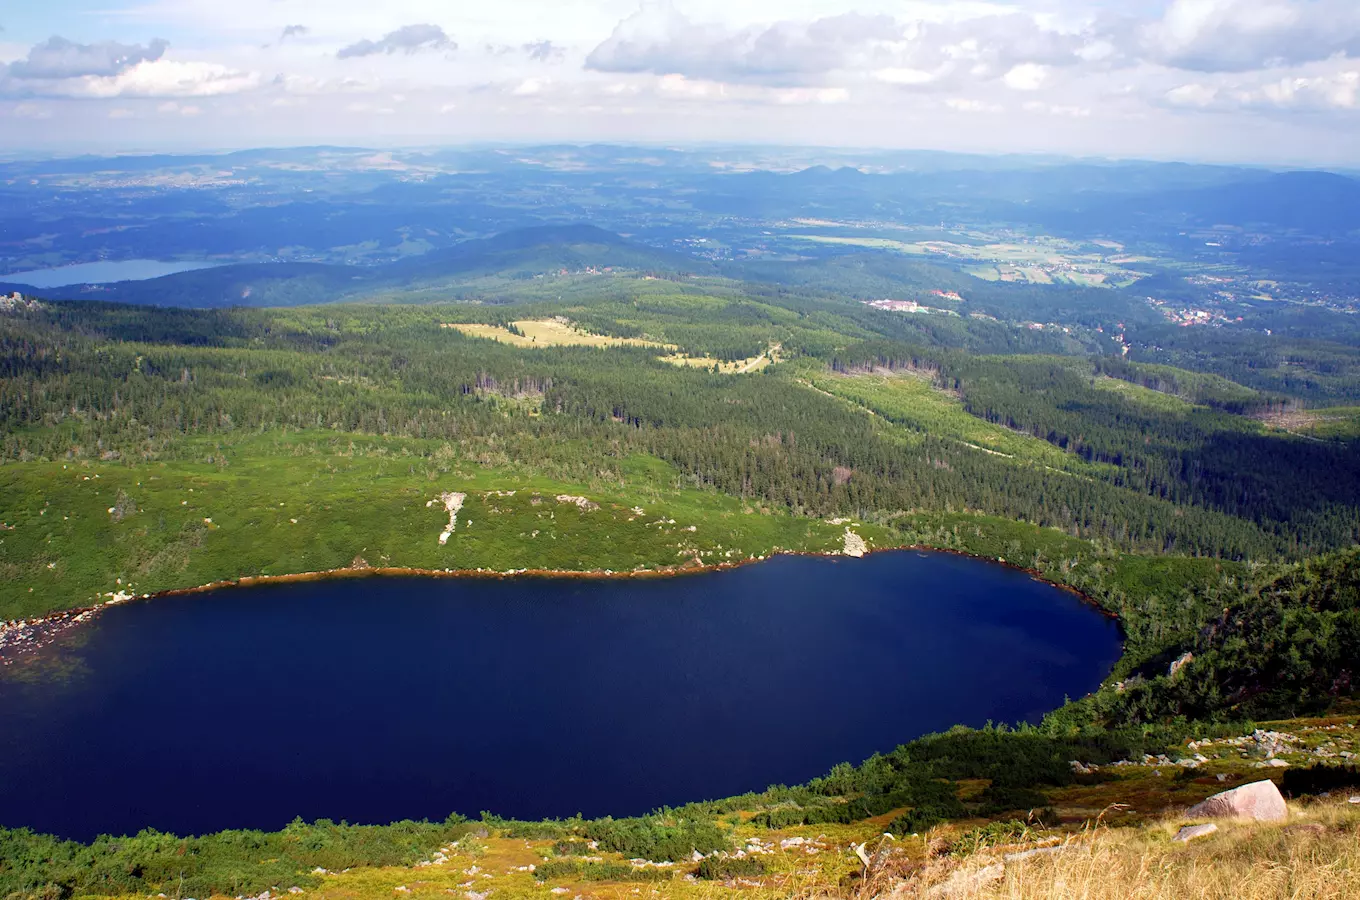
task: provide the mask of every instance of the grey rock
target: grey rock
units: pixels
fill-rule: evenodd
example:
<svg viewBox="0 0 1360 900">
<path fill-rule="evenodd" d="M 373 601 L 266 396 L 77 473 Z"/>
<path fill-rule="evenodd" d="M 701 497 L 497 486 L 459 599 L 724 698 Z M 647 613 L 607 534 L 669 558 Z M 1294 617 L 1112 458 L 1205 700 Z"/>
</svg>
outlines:
<svg viewBox="0 0 1360 900">
<path fill-rule="evenodd" d="M 1209 836 L 1215 833 L 1218 829 L 1217 825 L 1213 823 L 1182 827 L 1174 837 L 1172 841 L 1181 842 L 1188 842 L 1195 839 Z"/>
<path fill-rule="evenodd" d="M 1192 807 L 1185 814 L 1185 818 L 1229 818 L 1273 822 L 1284 821 L 1288 815 L 1286 803 L 1275 784 L 1267 779 L 1245 785 L 1219 793 Z"/>
</svg>

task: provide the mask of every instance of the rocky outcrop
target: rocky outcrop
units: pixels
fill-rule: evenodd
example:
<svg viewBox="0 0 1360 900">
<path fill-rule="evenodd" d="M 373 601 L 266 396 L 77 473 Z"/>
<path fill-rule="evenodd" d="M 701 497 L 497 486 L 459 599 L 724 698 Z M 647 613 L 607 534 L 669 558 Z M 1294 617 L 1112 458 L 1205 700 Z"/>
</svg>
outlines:
<svg viewBox="0 0 1360 900">
<path fill-rule="evenodd" d="M 1287 819 L 1288 812 L 1285 800 L 1273 781 L 1265 780 L 1245 785 L 1214 795 L 1187 810 L 1185 817 L 1190 819 L 1203 818 L 1224 818 L 1268 822 L 1279 822 Z"/>
<path fill-rule="evenodd" d="M 1171 663 L 1168 672 L 1168 677 L 1173 678 L 1177 675 L 1179 671 L 1195 659 L 1193 652 L 1186 652 Z"/>
</svg>

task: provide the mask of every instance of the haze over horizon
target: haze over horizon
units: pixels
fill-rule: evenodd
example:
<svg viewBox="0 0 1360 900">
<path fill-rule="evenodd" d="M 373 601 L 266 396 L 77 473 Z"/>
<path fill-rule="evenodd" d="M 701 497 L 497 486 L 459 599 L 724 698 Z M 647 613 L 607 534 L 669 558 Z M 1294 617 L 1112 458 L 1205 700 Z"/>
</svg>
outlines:
<svg viewBox="0 0 1360 900">
<path fill-rule="evenodd" d="M 526 0 L 472 9 L 424 0 L 393 0 L 378 7 L 348 0 L 55 0 L 0 12 L 0 151 L 173 150 L 335 143 L 368 146 L 486 142 L 705 142 L 815 145 L 1332 166 L 1360 166 L 1360 5 L 1344 0 L 1189 0 L 1079 3 L 1069 0 L 952 3 L 874 0 L 719 3 L 713 0 L 611 0 L 597 3 Z"/>
</svg>

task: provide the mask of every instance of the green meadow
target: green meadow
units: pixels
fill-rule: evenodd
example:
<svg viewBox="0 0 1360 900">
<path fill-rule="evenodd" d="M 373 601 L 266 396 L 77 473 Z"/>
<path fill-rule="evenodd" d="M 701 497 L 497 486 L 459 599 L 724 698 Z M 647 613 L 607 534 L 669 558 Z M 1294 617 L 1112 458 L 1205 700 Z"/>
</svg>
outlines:
<svg viewBox="0 0 1360 900">
<path fill-rule="evenodd" d="M 527 569 L 575 572 L 643 572 L 740 562 L 780 551 L 837 552 L 843 548 L 845 525 L 783 514 L 711 491 L 682 487 L 676 471 L 661 459 L 635 454 L 613 460 L 591 478 L 552 478 L 501 459 L 490 465 L 460 453 L 452 443 L 329 433 L 298 432 L 227 440 L 195 439 L 174 460 L 145 462 L 91 461 L 10 463 L 0 468 L 0 523 L 0 621 L 103 602 L 120 593 L 138 595 L 248 577 L 283 575 L 354 567 L 508 571 Z M 440 496 L 454 492 L 466 495 L 447 543 L 438 541 L 450 519 Z M 884 540 L 883 528 L 856 528 L 871 546 Z"/>
</svg>

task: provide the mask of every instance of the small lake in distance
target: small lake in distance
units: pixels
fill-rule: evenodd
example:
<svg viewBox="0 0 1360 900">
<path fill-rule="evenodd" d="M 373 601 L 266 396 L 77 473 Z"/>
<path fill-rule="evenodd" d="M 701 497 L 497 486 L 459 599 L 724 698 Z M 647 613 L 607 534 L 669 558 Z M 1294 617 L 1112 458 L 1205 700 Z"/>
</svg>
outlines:
<svg viewBox="0 0 1360 900">
<path fill-rule="evenodd" d="M 145 259 L 103 261 L 70 265 L 54 268 L 15 273 L 0 276 L 0 282 L 28 285 L 37 288 L 52 288 L 80 284 L 100 284 L 151 279 L 181 272 L 213 267 L 218 263 L 202 262 L 169 262 Z"/>
<path fill-rule="evenodd" d="M 151 827 L 186 835 L 237 827 L 279 828 L 297 816 L 373 823 L 489 811 L 511 818 L 624 815 L 804 780 L 957 723 L 1037 721 L 1044 712 L 1096 688 L 1122 651 L 1117 625 L 1073 596 L 1004 566 L 947 554 L 894 551 L 854 560 L 787 556 L 724 572 L 636 580 L 367 578 L 231 589 L 116 606 L 31 659 L 0 671 L 0 824 L 81 839 Z"/>
</svg>

